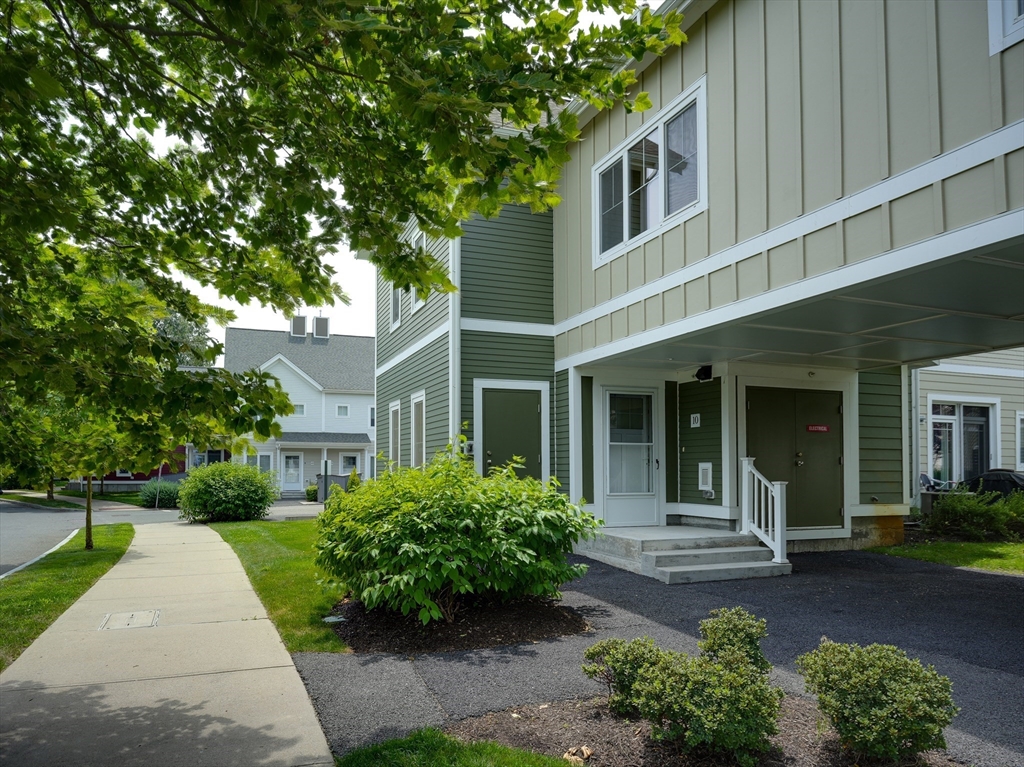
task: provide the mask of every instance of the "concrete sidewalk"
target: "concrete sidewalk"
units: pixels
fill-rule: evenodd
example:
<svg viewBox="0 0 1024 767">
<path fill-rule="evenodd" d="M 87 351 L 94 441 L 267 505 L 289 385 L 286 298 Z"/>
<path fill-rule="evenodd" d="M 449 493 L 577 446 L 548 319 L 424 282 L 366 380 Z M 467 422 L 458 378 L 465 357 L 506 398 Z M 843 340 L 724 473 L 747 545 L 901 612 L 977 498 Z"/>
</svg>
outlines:
<svg viewBox="0 0 1024 767">
<path fill-rule="evenodd" d="M 288 654 L 231 548 L 213 531 L 204 526 L 179 523 L 140 525 L 126 555 L 0 675 L 0 763 L 23 765 L 183 765 L 296 767 L 335 764 L 305 689 Z"/>
</svg>

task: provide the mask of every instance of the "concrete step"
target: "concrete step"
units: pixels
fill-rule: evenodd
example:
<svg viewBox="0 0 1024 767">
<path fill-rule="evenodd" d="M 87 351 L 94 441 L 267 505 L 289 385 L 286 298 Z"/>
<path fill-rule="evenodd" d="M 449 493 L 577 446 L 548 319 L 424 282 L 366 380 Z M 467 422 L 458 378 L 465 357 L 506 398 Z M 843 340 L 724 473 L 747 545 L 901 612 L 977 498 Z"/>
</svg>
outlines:
<svg viewBox="0 0 1024 767">
<path fill-rule="evenodd" d="M 697 565 L 745 562 L 770 561 L 773 557 L 771 550 L 763 546 L 726 546 L 728 547 L 693 549 L 685 549 L 669 551 L 645 552 L 642 556 L 644 572 L 658 568 L 682 565 Z"/>
<path fill-rule="evenodd" d="M 576 551 L 581 554 L 588 555 L 592 553 L 605 555 L 622 559 L 633 559 L 639 562 L 642 554 L 646 552 L 669 551 L 684 549 L 697 549 L 739 546 L 755 546 L 759 543 L 755 536 L 732 533 L 718 533 L 706 535 L 694 534 L 667 537 L 647 538 L 636 535 L 617 533 L 614 528 L 601 531 L 595 539 L 577 544 Z"/>
<path fill-rule="evenodd" d="M 716 549 L 730 547 L 756 547 L 759 543 L 757 538 L 752 534 L 731 533 L 727 534 L 702 537 L 687 537 L 642 541 L 642 552 L 658 552 L 682 550 L 695 550 L 712 548 Z"/>
<path fill-rule="evenodd" d="M 775 563 L 770 561 L 724 563 L 696 565 L 680 565 L 658 568 L 653 576 L 668 584 L 673 584 L 740 579 L 786 575 L 792 573 L 792 565 Z"/>
</svg>

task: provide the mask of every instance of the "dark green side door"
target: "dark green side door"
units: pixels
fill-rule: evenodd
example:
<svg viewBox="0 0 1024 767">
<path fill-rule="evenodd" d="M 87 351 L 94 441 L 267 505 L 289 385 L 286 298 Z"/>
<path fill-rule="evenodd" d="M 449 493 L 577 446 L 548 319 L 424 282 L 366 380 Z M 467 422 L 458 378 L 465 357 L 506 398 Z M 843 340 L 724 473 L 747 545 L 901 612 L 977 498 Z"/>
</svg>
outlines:
<svg viewBox="0 0 1024 767">
<path fill-rule="evenodd" d="M 787 527 L 792 528 L 843 526 L 842 405 L 842 392 L 829 391 L 749 387 L 747 392 L 747 455 L 755 458 L 755 467 L 770 480 L 787 482 Z"/>
<path fill-rule="evenodd" d="M 483 389 L 483 450 L 482 463 L 485 474 L 493 466 L 503 465 L 517 455 L 525 467 L 516 471 L 519 476 L 531 476 L 543 481 L 541 461 L 542 455 L 541 392 L 532 390 Z"/>
</svg>

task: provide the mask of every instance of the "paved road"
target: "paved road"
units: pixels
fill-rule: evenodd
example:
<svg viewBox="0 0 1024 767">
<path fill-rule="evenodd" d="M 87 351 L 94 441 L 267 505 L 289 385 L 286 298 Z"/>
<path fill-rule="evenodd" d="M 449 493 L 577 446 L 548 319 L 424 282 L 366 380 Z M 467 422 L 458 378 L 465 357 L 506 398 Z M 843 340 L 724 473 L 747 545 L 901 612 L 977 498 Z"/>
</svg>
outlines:
<svg viewBox="0 0 1024 767">
<path fill-rule="evenodd" d="M 417 729 L 513 706 L 602 694 L 603 688 L 579 672 L 584 649 L 602 638 L 650 636 L 663 647 L 695 653 L 699 622 L 714 608 L 740 605 L 768 622 L 769 635 L 762 647 L 775 666 L 773 680 L 791 694 L 804 693 L 794 662 L 797 656 L 816 647 L 822 634 L 841 642 L 893 643 L 952 679 L 955 702 L 963 709 L 946 733 L 951 757 L 979 767 L 1005 767 L 1024 764 L 1024 613 L 1024 578 L 986 574 L 863 552 L 791 555 L 795 574 L 786 577 L 671 586 L 580 558 L 591 566 L 587 576 L 563 589 L 564 601 L 584 614 L 595 630 L 585 635 L 488 650 L 413 656 L 303 653 L 293 655 L 335 754 Z"/>
<path fill-rule="evenodd" d="M 0 504 L 0 575 L 40 555 L 59 543 L 72 531 L 85 525 L 85 509 L 39 509 L 4 500 Z M 106 511 L 93 510 L 93 525 L 129 522 L 134 525 L 174 521 L 178 512 L 163 510 L 159 511 L 125 507 Z"/>
</svg>

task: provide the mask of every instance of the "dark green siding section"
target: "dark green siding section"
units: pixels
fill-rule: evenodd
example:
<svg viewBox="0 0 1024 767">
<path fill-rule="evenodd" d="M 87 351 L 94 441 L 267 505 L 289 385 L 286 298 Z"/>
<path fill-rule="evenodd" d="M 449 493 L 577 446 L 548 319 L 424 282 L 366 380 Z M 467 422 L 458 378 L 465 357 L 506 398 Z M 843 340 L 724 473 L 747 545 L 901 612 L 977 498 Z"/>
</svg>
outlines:
<svg viewBox="0 0 1024 767">
<path fill-rule="evenodd" d="M 678 431 L 679 427 L 678 416 L 678 384 L 674 381 L 665 381 L 665 396 L 666 410 L 664 422 L 665 426 L 666 490 L 666 503 L 676 503 L 679 499 L 679 468 Z"/>
<path fill-rule="evenodd" d="M 376 449 L 386 457 L 390 454 L 389 404 L 397 400 L 401 402 L 401 428 L 400 465 L 409 465 L 411 456 L 410 445 L 412 416 L 411 395 L 420 391 L 425 390 L 426 433 L 425 431 L 427 461 L 439 450 L 446 446 L 449 438 L 448 339 L 447 334 L 376 379 L 377 433 Z M 378 472 L 386 470 L 385 462 L 378 461 Z"/>
<path fill-rule="evenodd" d="M 860 373 L 858 378 L 860 461 L 860 503 L 903 503 L 903 455 L 901 370 L 897 367 L 882 370 Z"/>
<path fill-rule="evenodd" d="M 464 225 L 464 234 L 461 241 L 461 281 L 460 288 L 462 316 L 485 319 L 549 324 L 553 322 L 553 290 L 552 213 L 532 214 L 528 207 L 509 205 L 494 219 L 473 218 Z"/>
<path fill-rule="evenodd" d="M 588 502 L 594 503 L 594 435 L 593 412 L 593 377 L 584 376 L 581 380 L 582 457 L 582 488 L 583 496 Z"/>
<path fill-rule="evenodd" d="M 562 492 L 568 493 L 570 481 L 570 454 L 569 450 L 570 428 L 569 395 L 569 378 L 568 371 L 557 371 L 555 375 L 554 407 L 555 411 L 555 442 L 553 447 L 554 455 L 554 473 L 561 485 Z"/>
<path fill-rule="evenodd" d="M 720 377 L 706 382 L 695 381 L 678 385 L 679 502 L 720 506 L 722 495 L 722 390 Z M 712 462 L 714 499 L 705 499 L 698 487 L 698 462 Z M 690 415 L 700 413 L 700 428 L 690 428 Z"/>
</svg>

